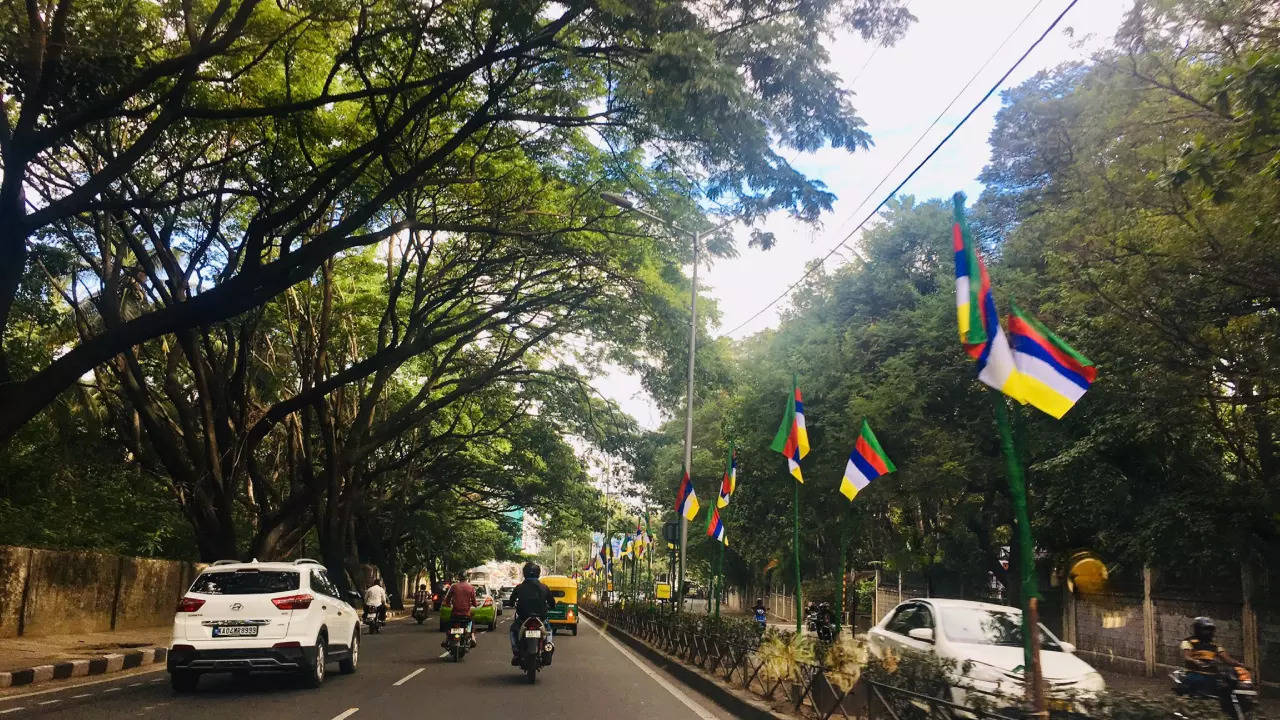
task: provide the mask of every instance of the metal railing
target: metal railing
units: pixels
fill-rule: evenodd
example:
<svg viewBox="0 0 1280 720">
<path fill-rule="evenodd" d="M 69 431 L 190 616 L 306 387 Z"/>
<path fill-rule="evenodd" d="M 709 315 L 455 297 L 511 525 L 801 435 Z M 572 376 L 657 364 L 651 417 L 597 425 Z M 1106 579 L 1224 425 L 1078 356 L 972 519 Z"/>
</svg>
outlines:
<svg viewBox="0 0 1280 720">
<path fill-rule="evenodd" d="M 985 720 L 1015 720 L 1004 716 L 961 706 L 944 699 L 914 692 L 864 678 L 846 689 L 839 689 L 821 663 L 791 662 L 783 673 L 765 669 L 771 659 L 761 653 L 759 640 L 747 638 L 736 641 L 697 631 L 696 623 L 686 623 L 684 628 L 670 615 L 647 616 L 607 606 L 583 605 L 582 610 L 599 621 L 620 630 L 645 643 L 736 688 L 743 689 L 776 706 L 786 704 L 795 715 L 816 720 L 867 718 L 885 718 L 893 720 L 919 720 L 956 717 L 955 711 L 963 711 L 961 716 Z"/>
</svg>

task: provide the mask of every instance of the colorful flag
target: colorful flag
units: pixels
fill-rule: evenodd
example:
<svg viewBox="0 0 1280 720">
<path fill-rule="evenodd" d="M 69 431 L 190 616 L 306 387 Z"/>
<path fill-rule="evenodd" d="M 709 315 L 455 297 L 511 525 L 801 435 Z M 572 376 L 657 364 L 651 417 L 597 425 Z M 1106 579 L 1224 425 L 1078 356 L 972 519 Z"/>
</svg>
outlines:
<svg viewBox="0 0 1280 720">
<path fill-rule="evenodd" d="M 728 543 L 723 522 L 719 513 L 719 508 L 713 508 L 706 532 L 707 536 L 711 537 L 727 546 Z"/>
<path fill-rule="evenodd" d="M 724 507 L 728 505 L 731 497 L 736 488 L 736 476 L 737 470 L 736 451 L 731 441 L 729 461 L 724 474 L 717 502 L 717 507 Z"/>
<path fill-rule="evenodd" d="M 879 444 L 865 417 L 862 422 L 860 435 L 848 460 L 839 491 L 852 501 L 860 490 L 866 487 L 871 481 L 896 469 Z"/>
<path fill-rule="evenodd" d="M 800 465 L 800 460 L 809 453 L 809 444 L 806 428 L 801 393 L 793 376 L 793 392 L 789 398 L 779 429 L 771 445 L 771 449 L 784 455 L 787 459 L 790 472 L 799 482 L 803 483 Z"/>
<path fill-rule="evenodd" d="M 978 363 L 978 376 L 980 381 L 1022 402 L 1019 381 L 1020 377 L 1007 339 L 1001 327 L 990 285 L 990 278 L 973 242 L 964 214 L 964 193 L 957 193 L 953 196 L 954 220 L 952 232 L 955 255 L 957 316 L 960 338 L 964 348 Z"/>
<path fill-rule="evenodd" d="M 686 518 L 687 521 L 692 521 L 696 516 L 699 510 L 699 505 L 694 488 L 691 482 L 688 472 L 686 471 L 683 477 L 679 488 L 675 510 Z"/>
<path fill-rule="evenodd" d="M 1059 420 L 1082 397 L 1096 378 L 1097 370 L 1093 363 L 1049 330 L 1035 318 L 1012 302 L 1009 323 L 1014 359 L 1020 376 L 1019 383 L 1023 400 Z"/>
</svg>

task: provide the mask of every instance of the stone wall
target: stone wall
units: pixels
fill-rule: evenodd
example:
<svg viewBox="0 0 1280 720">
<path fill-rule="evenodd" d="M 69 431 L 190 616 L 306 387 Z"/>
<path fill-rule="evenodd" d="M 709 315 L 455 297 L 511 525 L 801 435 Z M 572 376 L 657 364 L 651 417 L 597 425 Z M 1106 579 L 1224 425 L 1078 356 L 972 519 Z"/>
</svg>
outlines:
<svg viewBox="0 0 1280 720">
<path fill-rule="evenodd" d="M 83 551 L 56 551 L 0 545 L 0 638 L 25 637 L 158 626 L 172 623 L 174 605 L 197 575 L 200 566 L 190 562 L 132 557 Z"/>
</svg>

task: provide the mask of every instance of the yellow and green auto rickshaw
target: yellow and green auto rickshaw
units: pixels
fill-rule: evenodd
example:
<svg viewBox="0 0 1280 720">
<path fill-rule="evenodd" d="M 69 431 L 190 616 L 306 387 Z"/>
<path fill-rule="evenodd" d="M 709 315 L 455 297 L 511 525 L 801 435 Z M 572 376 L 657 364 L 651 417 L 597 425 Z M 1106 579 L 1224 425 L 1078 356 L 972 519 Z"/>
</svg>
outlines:
<svg viewBox="0 0 1280 720">
<path fill-rule="evenodd" d="M 568 629 L 576 636 L 578 620 L 577 597 L 577 583 L 574 579 L 561 575 L 544 576 L 541 580 L 551 591 L 556 601 L 555 608 L 548 613 L 548 622 L 558 631 Z"/>
</svg>

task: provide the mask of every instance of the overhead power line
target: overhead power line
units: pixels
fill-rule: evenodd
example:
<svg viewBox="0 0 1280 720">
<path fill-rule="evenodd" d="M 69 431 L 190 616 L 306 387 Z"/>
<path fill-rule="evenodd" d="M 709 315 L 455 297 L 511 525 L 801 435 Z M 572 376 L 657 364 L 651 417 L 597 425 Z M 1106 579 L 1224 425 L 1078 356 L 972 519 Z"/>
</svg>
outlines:
<svg viewBox="0 0 1280 720">
<path fill-rule="evenodd" d="M 725 333 L 731 335 L 749 324 L 778 303 L 787 298 L 793 290 L 816 271 L 822 264 L 843 247 L 859 231 L 920 171 L 986 102 L 1021 64 L 1044 40 L 1080 0 L 1071 0 L 1046 28 L 1005 72 L 918 164 L 851 230 L 815 264 L 778 296 L 749 317 Z M 875 187 L 879 188 L 899 165 L 895 165 Z M 1018 30 L 1017 26 L 1004 43 Z"/>
</svg>

